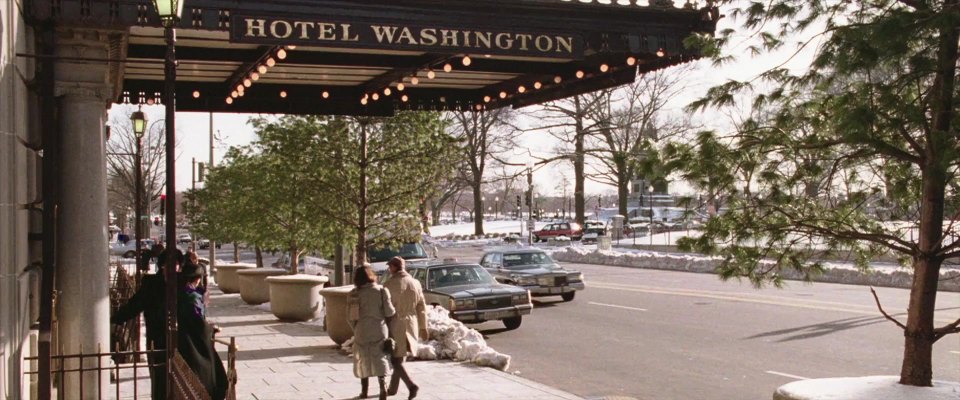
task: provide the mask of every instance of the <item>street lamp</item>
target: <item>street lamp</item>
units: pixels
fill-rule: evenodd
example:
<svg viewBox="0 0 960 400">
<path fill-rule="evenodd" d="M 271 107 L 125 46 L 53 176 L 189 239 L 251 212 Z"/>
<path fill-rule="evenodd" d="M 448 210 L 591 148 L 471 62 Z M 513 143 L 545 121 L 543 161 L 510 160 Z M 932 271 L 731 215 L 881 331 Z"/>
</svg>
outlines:
<svg viewBox="0 0 960 400">
<path fill-rule="evenodd" d="M 532 245 L 533 243 L 533 238 L 532 234 L 534 230 L 533 221 L 533 192 L 532 194 L 533 186 L 532 173 L 534 165 L 533 160 L 527 160 L 526 164 L 528 185 L 528 189 L 526 201 L 527 201 L 528 209 L 529 222 L 530 226 L 528 227 L 529 237 L 529 244 Z"/>
<path fill-rule="evenodd" d="M 164 88 L 163 99 L 165 108 L 166 170 L 166 248 L 169 255 L 176 250 L 176 203 L 175 166 L 176 146 L 175 127 L 175 85 L 176 77 L 175 26 L 179 23 L 183 7 L 182 0 L 153 0 L 163 26 L 166 46 L 166 52 L 164 62 Z M 167 318 L 166 365 L 168 375 L 167 384 L 167 394 L 172 395 L 174 391 L 173 355 L 177 352 L 177 310 L 176 293 L 177 273 L 175 256 L 166 257 L 165 309 Z"/>
<path fill-rule="evenodd" d="M 653 224 L 654 220 L 653 207 L 653 192 L 654 188 L 652 185 L 648 187 L 649 196 L 650 196 L 649 200 L 650 220 L 648 231 L 649 231 L 650 241 L 650 245 L 653 246 Z"/>
<path fill-rule="evenodd" d="M 136 139 L 136 143 L 135 164 L 136 168 L 135 179 L 135 242 L 136 275 L 139 283 L 140 278 L 142 258 L 141 257 L 141 243 L 143 226 L 142 205 L 143 180 L 142 175 L 142 138 L 146 128 L 147 118 L 144 112 L 138 108 L 138 110 L 132 113 L 130 117 Z"/>
</svg>

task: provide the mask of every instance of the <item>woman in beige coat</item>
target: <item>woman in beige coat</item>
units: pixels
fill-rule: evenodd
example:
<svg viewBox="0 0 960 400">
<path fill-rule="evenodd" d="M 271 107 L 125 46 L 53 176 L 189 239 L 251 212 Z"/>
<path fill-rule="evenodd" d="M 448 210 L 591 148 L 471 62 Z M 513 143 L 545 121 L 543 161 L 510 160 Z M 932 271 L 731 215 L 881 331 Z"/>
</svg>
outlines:
<svg viewBox="0 0 960 400">
<path fill-rule="evenodd" d="M 349 301 L 349 321 L 354 333 L 353 343 L 354 363 L 354 375 L 361 379 L 361 391 L 360 398 L 366 398 L 369 384 L 369 377 L 377 376 L 380 388 L 379 399 L 386 400 L 387 394 L 385 384 L 385 375 L 390 373 L 389 354 L 385 353 L 383 343 L 388 337 L 388 328 L 387 321 L 394 316 L 396 312 L 390 298 L 390 292 L 376 283 L 376 276 L 368 263 L 357 269 L 354 278 L 355 288 L 350 292 Z"/>
<path fill-rule="evenodd" d="M 388 261 L 390 276 L 384 285 L 392 294 L 391 300 L 397 312 L 390 324 L 390 333 L 397 343 L 396 348 L 391 359 L 391 364 L 394 368 L 388 392 L 389 395 L 395 395 L 397 391 L 401 378 L 408 389 L 409 395 L 408 399 L 414 399 L 417 395 L 419 387 L 412 382 L 403 365 L 406 356 L 416 354 L 419 339 L 428 340 L 426 312 L 425 302 L 420 283 L 405 271 L 405 261 L 399 257 L 395 257 Z"/>
</svg>

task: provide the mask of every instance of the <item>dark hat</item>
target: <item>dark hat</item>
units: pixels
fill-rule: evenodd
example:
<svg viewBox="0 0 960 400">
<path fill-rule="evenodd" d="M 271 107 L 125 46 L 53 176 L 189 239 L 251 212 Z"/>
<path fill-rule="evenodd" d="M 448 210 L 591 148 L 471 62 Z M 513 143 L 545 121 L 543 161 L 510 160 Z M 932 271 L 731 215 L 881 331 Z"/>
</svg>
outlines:
<svg viewBox="0 0 960 400">
<path fill-rule="evenodd" d="M 182 266 L 179 275 L 183 278 L 190 279 L 194 279 L 205 275 L 205 269 L 199 265 L 191 263 L 187 263 L 186 265 Z"/>
</svg>

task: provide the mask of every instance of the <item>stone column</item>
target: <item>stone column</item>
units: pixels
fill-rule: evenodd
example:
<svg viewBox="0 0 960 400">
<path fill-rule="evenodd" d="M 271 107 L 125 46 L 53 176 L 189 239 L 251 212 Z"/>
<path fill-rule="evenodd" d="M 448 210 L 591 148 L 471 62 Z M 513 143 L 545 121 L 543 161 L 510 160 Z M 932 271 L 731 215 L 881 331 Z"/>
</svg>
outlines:
<svg viewBox="0 0 960 400">
<path fill-rule="evenodd" d="M 109 318 L 110 314 L 109 295 L 108 214 L 106 189 L 105 136 L 106 108 L 115 97 L 115 71 L 109 63 L 75 63 L 71 61 L 58 61 L 56 68 L 56 93 L 62 141 L 61 180 L 61 208 L 58 215 L 57 260 L 56 280 L 58 292 L 56 301 L 59 332 L 59 347 L 65 355 L 87 354 L 110 351 Z M 117 35 L 113 32 L 64 30 L 58 32 L 57 55 L 61 57 L 100 59 L 117 58 Z M 83 374 L 67 373 L 59 389 L 66 399 L 83 398 L 96 398 L 99 390 L 109 390 L 109 373 L 92 372 Z M 83 360 L 84 368 L 94 368 L 98 365 L 109 366 L 109 358 L 88 357 Z M 80 366 L 78 359 L 71 359 L 63 366 L 69 370 Z"/>
</svg>

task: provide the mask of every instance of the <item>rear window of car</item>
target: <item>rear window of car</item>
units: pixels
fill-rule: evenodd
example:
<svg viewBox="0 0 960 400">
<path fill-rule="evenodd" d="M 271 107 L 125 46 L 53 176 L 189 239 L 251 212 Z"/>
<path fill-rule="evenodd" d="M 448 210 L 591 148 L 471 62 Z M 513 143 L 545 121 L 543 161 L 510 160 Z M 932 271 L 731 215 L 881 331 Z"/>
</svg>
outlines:
<svg viewBox="0 0 960 400">
<path fill-rule="evenodd" d="M 541 252 L 529 252 L 525 253 L 508 253 L 503 255 L 503 267 L 510 269 L 525 269 L 542 267 L 545 265 L 553 265 L 554 261 L 545 253 Z"/>
</svg>

